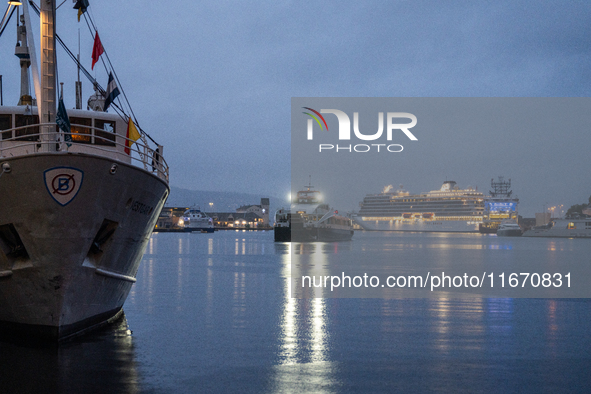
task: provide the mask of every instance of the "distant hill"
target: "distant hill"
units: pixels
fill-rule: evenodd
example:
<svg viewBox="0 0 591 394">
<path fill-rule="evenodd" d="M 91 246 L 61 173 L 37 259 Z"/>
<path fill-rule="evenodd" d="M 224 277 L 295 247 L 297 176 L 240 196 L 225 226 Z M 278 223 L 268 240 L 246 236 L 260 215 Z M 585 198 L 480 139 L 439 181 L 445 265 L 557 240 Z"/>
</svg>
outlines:
<svg viewBox="0 0 591 394">
<path fill-rule="evenodd" d="M 260 204 L 261 198 L 270 198 L 270 212 L 272 216 L 277 209 L 288 205 L 288 203 L 279 199 L 278 197 L 268 195 L 230 192 L 202 191 L 189 190 L 172 186 L 170 195 L 165 205 L 168 207 L 186 207 L 197 206 L 205 212 L 233 212 L 239 207 L 245 205 L 256 205 Z M 208 203 L 213 203 L 212 208 Z"/>
</svg>

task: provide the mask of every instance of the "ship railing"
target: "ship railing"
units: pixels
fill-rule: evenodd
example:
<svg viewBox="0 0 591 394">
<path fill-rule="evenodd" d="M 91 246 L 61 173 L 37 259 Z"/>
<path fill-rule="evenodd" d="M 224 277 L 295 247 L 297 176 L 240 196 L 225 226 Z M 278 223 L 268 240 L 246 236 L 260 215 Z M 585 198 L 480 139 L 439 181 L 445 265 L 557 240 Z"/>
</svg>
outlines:
<svg viewBox="0 0 591 394">
<path fill-rule="evenodd" d="M 150 144 L 144 139 L 134 140 L 102 129 L 86 125 L 70 124 L 80 130 L 87 130 L 89 133 L 65 133 L 57 132 L 49 135 L 49 140 L 45 140 L 48 136 L 38 132 L 30 133 L 31 129 L 37 131 L 44 126 L 57 127 L 55 123 L 36 124 L 38 123 L 4 130 L 0 130 L 0 160 L 10 157 L 22 156 L 50 151 L 55 152 L 85 153 L 98 155 L 111 158 L 118 161 L 136 166 L 156 175 L 168 183 L 169 177 L 169 167 L 163 156 L 163 149 L 162 145 Z M 71 136 L 71 141 L 64 140 L 67 136 Z"/>
</svg>

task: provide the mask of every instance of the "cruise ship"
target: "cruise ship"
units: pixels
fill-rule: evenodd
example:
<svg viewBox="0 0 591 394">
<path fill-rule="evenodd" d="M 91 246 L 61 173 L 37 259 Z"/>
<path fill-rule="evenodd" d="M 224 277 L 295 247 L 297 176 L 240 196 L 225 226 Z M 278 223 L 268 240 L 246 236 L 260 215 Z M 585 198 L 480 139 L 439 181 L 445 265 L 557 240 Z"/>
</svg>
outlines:
<svg viewBox="0 0 591 394">
<path fill-rule="evenodd" d="M 354 221 L 365 230 L 380 231 L 452 232 L 479 232 L 479 226 L 483 221 L 485 213 L 485 196 L 474 188 L 459 189 L 455 181 L 445 181 L 439 190 L 413 195 L 403 189 L 402 184 L 398 190 L 393 190 L 392 186 L 387 186 L 380 194 L 368 194 L 360 205 L 360 212 L 353 217 Z"/>
</svg>

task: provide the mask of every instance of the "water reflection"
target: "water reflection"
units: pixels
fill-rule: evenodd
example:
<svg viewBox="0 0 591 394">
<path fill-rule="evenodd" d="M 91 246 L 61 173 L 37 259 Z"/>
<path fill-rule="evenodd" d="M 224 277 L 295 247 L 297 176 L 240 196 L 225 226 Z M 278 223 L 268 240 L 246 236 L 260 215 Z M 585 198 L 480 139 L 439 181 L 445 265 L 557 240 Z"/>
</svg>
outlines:
<svg viewBox="0 0 591 394">
<path fill-rule="evenodd" d="M 328 313 L 326 309 L 326 300 L 319 298 L 303 300 L 291 297 L 291 279 L 290 254 L 293 248 L 310 251 L 315 250 L 318 245 L 312 244 L 302 244 L 287 243 L 275 245 L 275 251 L 279 256 L 281 264 L 281 276 L 284 280 L 282 304 L 282 312 L 280 322 L 280 335 L 278 339 L 279 366 L 273 368 L 270 391 L 275 392 L 293 392 L 295 387 L 302 391 L 312 392 L 335 383 L 335 372 L 334 363 L 330 362 L 329 347 Z"/>
<path fill-rule="evenodd" d="M 549 353 L 555 358 L 557 351 L 557 337 L 559 333 L 559 322 L 557 318 L 557 304 L 556 300 L 548 300 L 547 326 L 546 337 L 546 341 Z"/>
<path fill-rule="evenodd" d="M 434 300 L 429 300 L 431 307 L 430 309 L 435 312 L 435 318 L 432 326 L 435 333 L 433 347 L 437 350 L 440 355 L 449 356 L 451 352 L 464 351 L 477 353 L 484 351 L 486 344 L 486 340 L 484 325 L 484 304 L 485 300 L 482 298 L 475 297 L 463 300 L 460 318 L 458 320 L 458 301 L 447 298 L 441 298 Z M 465 338 L 462 348 L 458 349 L 457 344 L 454 343 L 454 338 L 459 336 Z"/>
<path fill-rule="evenodd" d="M 281 243 L 279 244 L 288 244 L 293 245 L 292 253 L 302 255 L 320 253 L 336 254 L 340 253 L 344 253 L 348 251 L 353 250 L 353 246 L 352 242 L 295 242 L 291 243 Z"/>
<path fill-rule="evenodd" d="M 141 380 L 137 367 L 136 356 L 131 334 L 124 315 L 120 320 L 108 327 L 80 338 L 68 341 L 59 346 L 26 342 L 0 342 L 0 393 L 99 393 L 112 392 L 141 393 Z"/>
<path fill-rule="evenodd" d="M 327 276 L 335 255 L 341 259 L 364 250 L 373 250 L 383 244 L 396 253 L 389 253 L 390 269 L 398 267 L 399 259 L 409 259 L 414 264 L 426 257 L 454 265 L 454 250 L 476 262 L 489 250 L 492 256 L 508 256 L 508 261 L 531 254 L 526 243 L 500 241 L 495 237 L 431 237 L 432 246 L 418 235 L 375 242 L 359 237 L 348 243 L 272 243 L 272 234 L 227 233 L 214 235 L 213 239 L 193 238 L 190 242 L 202 241 L 202 249 L 193 242 L 190 255 L 184 256 L 182 301 L 188 305 L 184 313 L 166 313 L 167 319 L 184 327 L 165 341 L 172 351 L 157 352 L 163 348 L 149 343 L 162 358 L 144 373 L 157 375 L 164 390 L 183 382 L 194 391 L 309 392 L 355 391 L 359 392 L 430 391 L 450 392 L 507 391 L 519 386 L 530 392 L 557 387 L 556 382 L 571 372 L 573 364 L 558 362 L 574 355 L 586 357 L 586 349 L 591 348 L 591 336 L 584 327 L 591 321 L 591 308 L 566 301 L 495 299 L 477 297 L 461 299 L 450 297 L 435 299 L 360 299 L 292 298 L 294 284 L 290 279 L 308 271 Z M 589 362 L 582 362 L 573 376 L 580 378 Z M 167 312 L 165 296 L 161 296 L 156 302 Z M 546 252 L 547 244 L 541 243 L 531 248 Z M 171 260 L 161 259 L 162 273 Z M 444 246 L 447 239 L 458 244 Z M 517 250 L 524 250 L 523 255 L 515 255 Z"/>
<path fill-rule="evenodd" d="M 176 284 L 177 290 L 176 292 L 177 296 L 177 300 L 181 300 L 182 299 L 183 291 L 183 259 L 178 257 L 177 262 L 177 286 Z M 179 307 L 178 305 L 177 308 Z"/>
<path fill-rule="evenodd" d="M 232 232 L 212 234 L 160 234 L 151 242 L 125 309 L 134 329 L 132 351 L 124 350 L 132 360 L 135 375 L 127 372 L 119 380 L 142 379 L 142 391 L 156 392 L 450 392 L 515 391 L 515 386 L 529 392 L 573 389 L 575 381 L 584 381 L 590 366 L 591 333 L 586 329 L 591 322 L 589 300 L 540 300 L 472 297 L 460 299 L 449 296 L 437 299 L 292 298 L 292 276 L 311 270 L 324 275 L 337 254 L 340 258 L 356 253 L 364 247 L 370 251 L 376 245 L 359 237 L 348 243 L 273 243 L 272 233 Z M 403 245 L 420 245 L 419 239 L 390 239 L 384 242 L 402 250 L 390 254 L 392 269 L 399 258 L 441 257 L 455 248 L 426 247 L 414 249 Z M 465 249 L 471 258 L 477 258 L 492 245 L 499 244 L 495 237 L 486 237 L 486 247 Z M 476 237 L 449 237 L 460 245 L 472 245 Z M 293 256 L 305 257 L 300 266 L 291 267 Z M 495 255 L 516 253 L 515 247 L 512 251 L 494 251 Z M 547 253 L 545 242 L 534 247 Z M 444 239 L 438 236 L 430 240 L 440 245 Z M 179 256 L 179 237 L 184 239 Z M 127 386 L 132 393 L 138 386 Z"/>
<path fill-rule="evenodd" d="M 290 261 L 289 254 L 280 255 L 282 267 L 281 276 L 285 279 L 282 303 L 282 318 L 280 322 L 281 334 L 279 341 L 281 364 L 293 364 L 305 362 L 314 362 L 325 361 L 326 321 L 325 305 L 323 299 L 300 300 L 291 297 L 291 284 L 289 279 L 291 275 Z M 293 244 L 288 244 L 285 252 L 290 253 Z M 301 248 L 300 244 L 296 244 L 295 248 Z"/>
<path fill-rule="evenodd" d="M 281 333 L 279 340 L 279 357 L 281 364 L 294 364 L 298 362 L 297 355 L 298 351 L 297 342 L 296 319 L 297 321 L 296 299 L 290 296 L 291 290 L 291 284 L 289 280 L 286 280 L 285 290 L 283 296 L 284 303 L 283 306 L 283 313 L 280 322 Z M 288 266 L 284 271 L 289 271 Z M 289 276 L 289 272 L 285 273 Z"/>
</svg>

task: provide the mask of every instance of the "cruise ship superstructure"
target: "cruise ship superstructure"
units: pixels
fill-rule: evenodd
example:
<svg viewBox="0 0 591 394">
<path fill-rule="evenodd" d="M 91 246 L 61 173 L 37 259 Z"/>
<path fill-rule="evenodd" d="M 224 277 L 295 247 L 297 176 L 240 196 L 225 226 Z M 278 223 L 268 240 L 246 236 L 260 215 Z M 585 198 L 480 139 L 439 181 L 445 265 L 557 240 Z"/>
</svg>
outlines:
<svg viewBox="0 0 591 394">
<path fill-rule="evenodd" d="M 474 188 L 459 189 L 455 181 L 445 181 L 440 189 L 424 193 L 412 195 L 401 187 L 397 190 L 393 190 L 392 186 L 388 186 L 380 194 L 368 194 L 360 205 L 360 212 L 352 218 L 365 230 L 382 231 L 452 232 L 479 232 L 479 225 L 483 222 L 485 207 L 485 196 Z"/>
<path fill-rule="evenodd" d="M 511 189 L 511 179 L 505 180 L 503 176 L 499 176 L 497 180 L 491 178 L 491 185 L 490 196 L 486 198 L 485 203 L 484 219 L 480 227 L 480 233 L 497 233 L 500 226 L 503 221 L 517 221 L 518 217 L 518 213 L 517 208 L 519 200 L 513 193 Z"/>
</svg>

